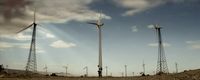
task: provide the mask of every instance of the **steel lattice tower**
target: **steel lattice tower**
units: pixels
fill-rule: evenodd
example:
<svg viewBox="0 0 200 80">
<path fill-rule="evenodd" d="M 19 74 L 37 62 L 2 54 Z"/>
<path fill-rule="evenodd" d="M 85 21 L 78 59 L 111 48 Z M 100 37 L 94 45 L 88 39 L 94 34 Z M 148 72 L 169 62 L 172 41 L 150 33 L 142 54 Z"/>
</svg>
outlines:
<svg viewBox="0 0 200 80">
<path fill-rule="evenodd" d="M 31 24 L 18 32 L 19 33 L 33 26 L 32 38 L 29 52 L 28 60 L 26 66 L 26 71 L 27 73 L 31 72 L 36 73 L 37 72 L 37 68 L 36 55 L 36 29 L 37 25 L 35 21 L 36 21 L 36 14 L 35 16 L 36 8 L 34 11 L 34 18 L 32 19 L 34 19 L 32 24 Z"/>
<path fill-rule="evenodd" d="M 37 68 L 36 55 L 36 44 L 35 46 L 36 40 L 36 28 L 37 24 L 35 23 L 33 23 L 33 28 L 32 39 L 29 53 L 28 61 L 26 67 L 26 71 L 28 72 L 32 71 L 30 72 L 37 72 Z"/>
<path fill-rule="evenodd" d="M 157 65 L 156 74 L 159 74 L 168 73 L 168 68 L 166 59 L 163 45 L 162 41 L 161 32 L 161 27 L 160 27 L 157 25 L 155 25 L 154 28 L 156 31 L 158 38 L 158 58 Z"/>
</svg>

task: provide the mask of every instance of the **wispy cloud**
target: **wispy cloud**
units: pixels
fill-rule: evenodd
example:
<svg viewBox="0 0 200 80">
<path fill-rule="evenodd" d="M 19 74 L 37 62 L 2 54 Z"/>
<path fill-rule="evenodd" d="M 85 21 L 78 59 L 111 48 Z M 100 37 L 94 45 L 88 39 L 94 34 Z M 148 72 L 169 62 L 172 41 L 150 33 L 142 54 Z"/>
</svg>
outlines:
<svg viewBox="0 0 200 80">
<path fill-rule="evenodd" d="M 129 10 L 127 10 L 127 11 L 122 14 L 122 16 L 131 16 L 136 14 L 147 10 L 152 8 L 157 7 L 166 3 L 176 3 L 174 4 L 184 2 L 189 3 L 187 2 L 192 2 L 194 3 L 200 1 L 198 0 L 112 0 L 117 4 L 115 5 L 119 5 Z"/>
<path fill-rule="evenodd" d="M 24 43 L 12 43 L 4 42 L 0 42 L 0 49 L 1 51 L 6 50 L 6 49 L 15 47 L 23 49 L 30 49 L 30 44 Z M 47 52 L 43 49 L 37 46 L 36 49 L 36 53 L 45 53 Z"/>
<path fill-rule="evenodd" d="M 8 11 L 8 13 L 11 15 L 2 15 L 7 12 L 1 10 L 0 9 L 0 14 L 3 14 L 1 15 L 0 16 L 0 33 L 14 33 L 27 26 L 33 21 L 33 17 L 34 7 L 37 7 L 36 14 L 36 22 L 43 22 L 58 23 L 62 23 L 72 21 L 76 21 L 83 22 L 93 20 L 95 20 L 99 17 L 96 15 L 100 14 L 98 12 L 90 9 L 89 4 L 90 4 L 96 0 L 58 0 L 60 1 L 52 0 L 28 0 L 33 4 L 28 4 L 24 5 L 21 3 L 28 3 L 26 2 L 21 2 L 27 0 L 22 0 L 17 2 L 14 0 L 13 0 L 7 3 L 1 3 L 4 4 L 10 4 L 15 2 L 17 3 L 9 8 L 13 11 Z M 111 17 L 103 13 L 102 12 L 103 19 L 111 19 Z M 5 5 L 0 5 L 0 8 L 5 8 Z M 20 12 L 20 15 L 16 16 L 17 12 Z M 17 6 L 23 6 L 21 7 L 15 7 Z"/>
<path fill-rule="evenodd" d="M 155 28 L 153 27 L 155 26 L 151 24 L 146 27 L 152 29 Z"/>
<path fill-rule="evenodd" d="M 131 28 L 132 32 L 138 32 L 138 30 L 137 26 L 132 26 Z"/>
<path fill-rule="evenodd" d="M 81 21 L 95 20 L 99 17 L 97 16 L 98 12 L 91 10 L 88 5 L 92 3 L 94 1 L 96 0 L 93 0 L 62 0 L 56 1 L 48 0 L 37 0 L 35 1 L 37 6 L 39 6 L 38 14 L 42 14 L 38 16 L 40 21 L 40 17 L 41 15 L 41 20 L 43 21 L 47 21 L 48 23 L 48 21 L 52 22 L 52 21 L 57 23 L 62 22 L 72 21 L 72 20 L 76 21 L 80 21 L 83 22 Z M 111 19 L 111 17 L 104 14 L 102 14 L 103 18 L 106 19 Z"/>
<path fill-rule="evenodd" d="M 0 49 L 10 48 L 14 46 L 10 43 L 4 42 L 0 42 Z"/>
<path fill-rule="evenodd" d="M 196 40 L 198 41 L 186 41 L 187 44 L 196 44 L 200 43 L 200 40 Z"/>
<path fill-rule="evenodd" d="M 172 1 L 174 3 L 188 2 L 193 3 L 199 2 L 199 0 L 169 0 Z"/>
<path fill-rule="evenodd" d="M 19 33 L 15 35 L 9 35 L 3 34 L 5 35 L 0 35 L 0 38 L 14 40 L 21 40 L 19 41 L 26 40 L 30 40 L 31 39 L 31 35 L 26 34 L 22 33 Z"/>
<path fill-rule="evenodd" d="M 12 34 L 5 35 L 7 34 L 0 35 L 0 38 L 7 39 L 15 40 L 22 41 L 31 40 L 32 36 L 32 29 L 28 29 L 20 33 L 16 34 L 15 34 L 10 35 Z M 37 34 L 37 39 L 54 38 L 56 38 L 54 34 L 53 34 L 48 30 L 44 28 L 40 27 L 36 27 L 39 29 L 37 29 L 37 33 L 36 36 Z"/>
<path fill-rule="evenodd" d="M 43 38 L 56 38 L 56 36 L 50 31 L 44 28 L 40 27 L 38 27 L 38 34 L 40 34 L 40 37 Z"/>
<path fill-rule="evenodd" d="M 200 49 L 200 40 L 196 40 L 198 41 L 186 41 L 186 43 L 190 49 Z"/>
<path fill-rule="evenodd" d="M 195 49 L 200 49 L 200 44 L 195 44 L 190 46 L 192 47 L 190 48 Z"/>
<path fill-rule="evenodd" d="M 0 42 L 0 48 L 1 50 L 5 50 L 9 48 L 15 47 L 23 49 L 30 49 L 30 43 L 26 43 L 26 42 L 23 43 L 19 42 L 21 43 L 15 42 L 16 43 L 12 42 L 13 40 L 16 41 L 30 41 L 32 37 L 32 29 L 28 29 L 20 33 L 13 35 L 15 34 L 11 35 L 5 35 L 7 34 L 0 35 L 0 38 L 2 38 L 6 40 L 7 40 L 9 41 Z M 44 28 L 40 27 L 36 27 L 38 28 L 37 33 L 37 39 L 52 39 L 56 38 L 54 34 L 53 34 L 48 30 Z M 38 46 L 36 46 L 36 53 L 46 53 L 46 51 Z"/>
<path fill-rule="evenodd" d="M 164 0 L 112 0 L 115 2 L 119 5 L 123 7 L 128 9 L 129 10 L 122 14 L 124 16 L 130 16 L 135 15 L 135 14 L 146 10 L 150 8 L 152 8 L 156 6 L 160 5 L 166 1 Z"/>
<path fill-rule="evenodd" d="M 23 34 L 25 33 L 20 33 L 16 35 L 14 39 L 19 40 L 31 40 L 32 36 L 31 35 Z"/>
<path fill-rule="evenodd" d="M 21 48 L 22 49 L 30 49 L 30 44 L 18 44 L 14 46 Z M 36 53 L 46 53 L 46 51 L 42 48 L 38 46 L 36 46 Z"/>
<path fill-rule="evenodd" d="M 158 47 L 158 43 L 149 43 L 148 46 L 153 47 Z M 168 43 L 163 43 L 163 46 L 166 47 L 170 47 L 172 45 Z"/>
<path fill-rule="evenodd" d="M 75 45 L 77 44 L 65 42 L 61 40 L 58 40 L 49 45 L 52 47 L 57 48 L 69 48 L 77 46 Z"/>
<path fill-rule="evenodd" d="M 48 33 L 46 33 L 46 37 L 49 38 L 55 38 L 55 35 Z"/>
</svg>

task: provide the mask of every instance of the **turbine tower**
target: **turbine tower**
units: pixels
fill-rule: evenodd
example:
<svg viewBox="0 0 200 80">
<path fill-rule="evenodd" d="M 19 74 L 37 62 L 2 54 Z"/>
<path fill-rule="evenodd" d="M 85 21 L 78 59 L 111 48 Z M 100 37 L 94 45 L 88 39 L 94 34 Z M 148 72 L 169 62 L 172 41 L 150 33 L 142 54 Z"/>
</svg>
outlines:
<svg viewBox="0 0 200 80">
<path fill-rule="evenodd" d="M 105 23 L 101 23 L 101 14 L 100 12 L 99 21 L 98 19 L 96 23 L 90 22 L 87 24 L 91 24 L 96 26 L 98 30 L 99 34 L 99 58 L 98 71 L 98 76 L 101 77 L 102 77 L 102 69 L 103 71 L 102 64 L 102 32 L 101 34 L 102 30 L 101 29 L 104 24 Z"/>
<path fill-rule="evenodd" d="M 127 77 L 127 65 L 124 65 L 125 69 L 125 77 Z"/>
<path fill-rule="evenodd" d="M 178 73 L 178 64 L 179 63 L 175 62 L 176 73 Z"/>
<path fill-rule="evenodd" d="M 158 58 L 157 65 L 156 74 L 160 74 L 159 75 L 164 73 L 168 73 L 168 68 L 166 59 L 163 45 L 162 41 L 161 32 L 161 27 L 157 25 L 154 25 L 154 30 L 155 28 L 158 38 Z"/>
<path fill-rule="evenodd" d="M 32 19 L 34 19 L 32 24 L 31 24 L 27 27 L 23 29 L 18 32 L 19 33 L 33 26 L 32 38 L 30 47 L 28 59 L 26 67 L 26 72 L 31 72 L 36 73 L 37 72 L 37 68 L 36 55 L 36 26 L 37 28 L 36 19 L 36 9 L 34 9 L 34 18 Z"/>
<path fill-rule="evenodd" d="M 143 59 L 143 65 L 142 63 L 143 69 L 143 73 L 145 76 L 145 64 Z"/>
</svg>

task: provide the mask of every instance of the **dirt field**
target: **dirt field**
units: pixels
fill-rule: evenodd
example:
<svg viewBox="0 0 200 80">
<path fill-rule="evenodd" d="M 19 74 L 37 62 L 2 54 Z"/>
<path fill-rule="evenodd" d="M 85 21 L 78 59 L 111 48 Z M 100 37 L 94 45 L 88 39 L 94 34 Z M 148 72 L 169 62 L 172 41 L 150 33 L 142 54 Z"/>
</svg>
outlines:
<svg viewBox="0 0 200 80">
<path fill-rule="evenodd" d="M 139 77 L 130 77 L 124 78 L 126 77 L 119 77 L 105 78 L 93 78 L 95 77 L 91 78 L 79 78 L 81 77 L 77 78 L 79 77 L 75 78 L 71 78 L 59 77 L 49 77 L 43 78 L 45 77 L 41 78 L 0 78 L 0 80 L 200 80 L 200 77 L 193 77 L 195 76 L 189 77 L 190 76 L 186 77 L 188 76 L 182 77 L 178 77 L 167 75 L 169 76 L 153 76 Z"/>
<path fill-rule="evenodd" d="M 190 71 L 185 71 L 180 73 L 174 74 L 169 74 L 159 75 L 147 76 L 143 76 L 127 77 L 105 77 L 101 78 L 93 77 L 60 77 L 44 76 L 38 76 L 32 77 L 34 76 L 29 77 L 25 76 L 13 76 L 15 77 L 11 76 L 7 77 L 5 76 L 0 78 L 0 80 L 200 80 L 200 70 L 188 70 Z"/>
</svg>

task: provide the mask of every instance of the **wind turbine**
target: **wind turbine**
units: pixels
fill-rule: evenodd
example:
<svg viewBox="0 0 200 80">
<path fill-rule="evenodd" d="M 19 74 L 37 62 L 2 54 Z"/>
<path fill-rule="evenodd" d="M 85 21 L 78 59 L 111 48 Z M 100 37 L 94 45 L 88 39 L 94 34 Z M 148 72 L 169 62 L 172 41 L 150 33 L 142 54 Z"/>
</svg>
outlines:
<svg viewBox="0 0 200 80">
<path fill-rule="evenodd" d="M 124 77 L 124 72 L 121 72 L 122 77 Z"/>
<path fill-rule="evenodd" d="M 106 78 L 108 75 L 108 66 L 105 67 L 106 71 Z"/>
<path fill-rule="evenodd" d="M 45 71 L 46 76 L 48 73 L 47 72 L 48 68 L 46 64 L 44 68 L 43 68 Z"/>
<path fill-rule="evenodd" d="M 157 34 L 158 38 L 158 58 L 157 65 L 156 74 L 160 75 L 164 73 L 169 73 L 166 59 L 165 55 L 164 48 L 162 40 L 161 31 L 162 28 L 157 24 L 153 26 L 155 27 L 154 28 Z"/>
<path fill-rule="evenodd" d="M 88 75 L 88 67 L 87 66 L 82 69 L 86 70 L 85 77 L 89 76 Z"/>
<path fill-rule="evenodd" d="M 43 68 L 45 71 L 46 76 L 48 74 L 47 70 L 48 72 L 48 68 L 46 64 L 44 68 Z"/>
<path fill-rule="evenodd" d="M 178 73 L 178 64 L 179 63 L 175 62 L 176 73 Z"/>
<path fill-rule="evenodd" d="M 33 27 L 32 38 L 30 47 L 28 59 L 26 67 L 26 72 L 31 72 L 36 73 L 37 72 L 37 68 L 36 55 L 36 43 L 35 45 L 36 41 L 36 29 L 37 25 L 36 20 L 36 7 L 34 10 L 34 14 L 33 23 L 19 31 L 18 33 L 19 33 L 31 27 Z"/>
<path fill-rule="evenodd" d="M 98 71 L 98 76 L 101 77 L 102 77 L 102 69 L 103 71 L 102 64 L 102 30 L 101 29 L 104 24 L 105 23 L 101 23 L 101 12 L 99 18 L 96 23 L 94 22 L 88 22 L 88 24 L 91 24 L 96 26 L 98 30 L 99 34 L 99 58 Z"/>
<path fill-rule="evenodd" d="M 127 65 L 124 65 L 125 71 L 125 77 L 127 77 Z"/>
<path fill-rule="evenodd" d="M 68 66 L 64 66 L 62 67 L 66 69 L 66 76 L 68 76 Z"/>
<path fill-rule="evenodd" d="M 143 73 L 145 76 L 145 64 L 143 59 L 143 65 L 142 63 L 143 69 Z"/>
</svg>

